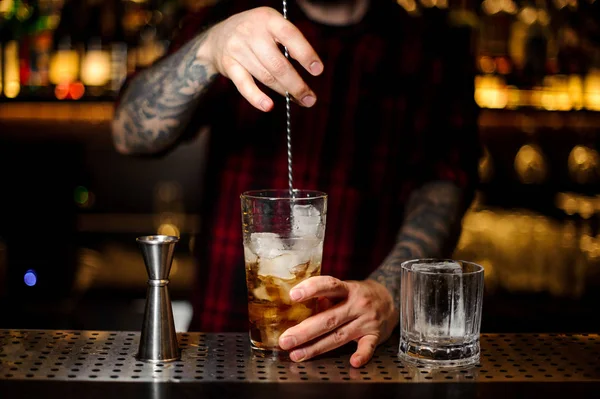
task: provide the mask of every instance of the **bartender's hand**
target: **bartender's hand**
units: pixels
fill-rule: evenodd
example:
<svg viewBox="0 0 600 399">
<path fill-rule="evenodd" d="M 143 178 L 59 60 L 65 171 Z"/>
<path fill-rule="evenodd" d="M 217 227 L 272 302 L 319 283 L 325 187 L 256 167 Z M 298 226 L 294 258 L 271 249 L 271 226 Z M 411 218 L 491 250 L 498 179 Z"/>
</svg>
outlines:
<svg viewBox="0 0 600 399">
<path fill-rule="evenodd" d="M 341 346 L 351 341 L 358 342 L 357 351 L 351 356 L 350 362 L 353 367 L 360 367 L 370 360 L 377 345 L 389 338 L 398 321 L 398 313 L 394 307 L 392 296 L 386 288 L 378 282 L 370 280 L 360 281 L 342 281 L 330 276 L 318 276 L 307 279 L 293 288 L 289 293 L 293 301 L 300 302 L 313 298 L 319 298 L 320 302 L 331 302 L 330 308 L 307 319 L 284 332 L 279 339 L 279 344 L 282 349 L 290 351 L 290 358 L 294 361 L 303 361 Z"/>
<path fill-rule="evenodd" d="M 218 72 L 232 80 L 239 91 L 252 105 L 261 110 L 268 111 L 272 109 L 274 103 L 255 83 L 253 77 L 284 96 L 286 91 L 300 104 L 310 108 L 316 101 L 316 95 L 303 80 L 278 47 L 279 43 L 287 47 L 291 58 L 295 59 L 312 75 L 319 75 L 323 70 L 323 64 L 314 50 L 299 30 L 274 9 L 266 7 L 261 7 L 234 15 L 211 28 L 208 32 L 207 41 L 200 51 L 210 60 Z"/>
</svg>

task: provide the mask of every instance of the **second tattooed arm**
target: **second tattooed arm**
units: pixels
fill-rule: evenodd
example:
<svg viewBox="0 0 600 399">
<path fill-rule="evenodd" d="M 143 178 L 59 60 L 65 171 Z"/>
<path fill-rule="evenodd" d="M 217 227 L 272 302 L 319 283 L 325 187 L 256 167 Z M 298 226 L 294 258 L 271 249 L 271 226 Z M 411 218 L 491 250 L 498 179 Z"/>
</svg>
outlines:
<svg viewBox="0 0 600 399">
<path fill-rule="evenodd" d="M 372 273 L 369 278 L 383 284 L 393 296 L 395 309 L 399 310 L 400 298 L 400 281 L 401 263 L 409 259 L 445 256 L 444 250 L 462 217 L 464 209 L 463 192 L 455 184 L 445 181 L 435 181 L 426 184 L 411 194 L 406 209 L 404 222 L 399 232 L 395 246 L 379 268 Z"/>
</svg>

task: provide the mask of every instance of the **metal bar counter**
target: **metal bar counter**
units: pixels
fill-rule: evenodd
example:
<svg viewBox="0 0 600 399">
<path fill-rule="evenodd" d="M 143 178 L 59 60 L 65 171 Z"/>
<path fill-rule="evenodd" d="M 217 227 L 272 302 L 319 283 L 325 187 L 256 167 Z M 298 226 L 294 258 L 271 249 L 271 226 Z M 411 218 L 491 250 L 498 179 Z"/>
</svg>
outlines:
<svg viewBox="0 0 600 399">
<path fill-rule="evenodd" d="M 247 334 L 239 333 L 214 334 L 192 333 L 178 333 L 179 346 L 182 350 L 182 360 L 170 363 L 156 364 L 138 362 L 135 358 L 139 337 L 136 332 L 0 330 L 0 398 L 38 397 L 51 398 L 106 398 L 112 395 L 116 398 L 198 398 L 202 397 L 235 398 L 258 398 L 327 397 L 338 398 L 391 397 L 408 398 L 417 397 L 454 398 L 477 397 L 487 398 L 526 397 L 600 397 L 600 336 L 589 334 L 483 334 L 481 364 L 471 369 L 446 371 L 412 367 L 402 364 L 397 357 L 398 342 L 396 337 L 379 347 L 372 361 L 363 368 L 355 369 L 348 364 L 353 345 L 304 363 L 257 357 L 251 353 Z"/>
</svg>

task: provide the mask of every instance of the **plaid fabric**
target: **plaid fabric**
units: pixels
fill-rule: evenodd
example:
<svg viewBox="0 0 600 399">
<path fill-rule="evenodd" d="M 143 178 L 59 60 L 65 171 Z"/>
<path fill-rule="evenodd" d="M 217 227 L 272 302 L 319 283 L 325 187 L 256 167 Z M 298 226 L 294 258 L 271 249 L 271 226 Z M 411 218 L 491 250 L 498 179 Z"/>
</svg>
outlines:
<svg viewBox="0 0 600 399">
<path fill-rule="evenodd" d="M 322 273 L 344 279 L 364 279 L 381 263 L 393 246 L 402 221 L 404 204 L 412 189 L 427 181 L 445 178 L 469 190 L 475 183 L 479 153 L 476 124 L 477 110 L 473 100 L 473 64 L 468 43 L 460 37 L 460 31 L 448 29 L 442 15 L 434 18 L 411 18 L 392 0 L 373 1 L 368 15 L 357 26 L 331 27 L 309 21 L 294 3 L 290 2 L 289 18 L 302 32 L 324 61 L 325 71 L 320 78 L 301 73 L 318 97 L 317 104 L 309 110 L 293 105 L 292 121 L 294 184 L 296 188 L 321 190 L 329 194 L 327 225 Z M 199 270 L 193 302 L 194 314 L 191 329 L 203 331 L 238 331 L 247 329 L 247 309 L 239 196 L 244 190 L 287 187 L 285 99 L 263 87 L 275 101 L 275 110 L 265 114 L 249 105 L 227 79 L 221 77 L 211 89 L 191 130 L 196 132 L 198 125 L 208 123 L 211 128 L 202 210 L 202 232 L 197 242 Z M 188 16 L 173 47 L 174 51 L 211 22 L 258 5 L 251 1 L 223 1 L 219 7 Z M 280 1 L 260 3 L 280 9 Z"/>
</svg>

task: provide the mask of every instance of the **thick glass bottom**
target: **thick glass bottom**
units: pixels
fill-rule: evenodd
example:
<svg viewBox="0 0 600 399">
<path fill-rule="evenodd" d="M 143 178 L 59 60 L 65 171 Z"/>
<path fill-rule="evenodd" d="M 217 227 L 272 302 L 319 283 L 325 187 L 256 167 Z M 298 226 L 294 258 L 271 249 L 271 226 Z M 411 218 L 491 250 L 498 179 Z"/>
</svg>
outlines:
<svg viewBox="0 0 600 399">
<path fill-rule="evenodd" d="M 252 340 L 250 340 L 251 346 L 251 350 L 254 356 L 265 358 L 269 358 L 281 360 L 290 360 L 288 352 L 283 350 L 278 347 L 274 347 L 268 348 L 263 346 L 259 343 Z"/>
<path fill-rule="evenodd" d="M 435 368 L 464 368 L 474 366 L 478 364 L 480 359 L 480 348 L 479 339 L 458 344 L 438 343 L 426 343 L 418 341 L 412 341 L 401 338 L 399 348 L 399 358 L 403 361 L 410 364 Z"/>
</svg>

